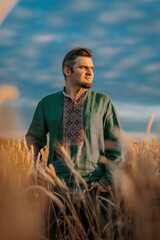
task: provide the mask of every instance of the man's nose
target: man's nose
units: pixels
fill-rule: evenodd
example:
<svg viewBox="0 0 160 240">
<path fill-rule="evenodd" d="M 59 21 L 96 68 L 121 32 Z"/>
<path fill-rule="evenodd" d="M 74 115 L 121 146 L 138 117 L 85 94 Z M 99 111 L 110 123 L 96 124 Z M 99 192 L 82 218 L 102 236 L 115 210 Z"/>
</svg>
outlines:
<svg viewBox="0 0 160 240">
<path fill-rule="evenodd" d="M 87 75 L 91 75 L 92 73 L 92 71 L 89 67 L 86 72 Z"/>
</svg>

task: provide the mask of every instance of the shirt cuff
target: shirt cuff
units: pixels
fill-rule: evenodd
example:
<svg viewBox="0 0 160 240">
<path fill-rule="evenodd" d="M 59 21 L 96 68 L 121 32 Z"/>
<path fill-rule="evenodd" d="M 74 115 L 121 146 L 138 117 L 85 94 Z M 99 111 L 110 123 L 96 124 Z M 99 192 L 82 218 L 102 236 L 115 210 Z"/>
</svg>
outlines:
<svg viewBox="0 0 160 240">
<path fill-rule="evenodd" d="M 100 178 L 101 179 L 97 182 L 106 190 L 109 191 L 111 186 L 110 182 L 104 177 Z"/>
</svg>

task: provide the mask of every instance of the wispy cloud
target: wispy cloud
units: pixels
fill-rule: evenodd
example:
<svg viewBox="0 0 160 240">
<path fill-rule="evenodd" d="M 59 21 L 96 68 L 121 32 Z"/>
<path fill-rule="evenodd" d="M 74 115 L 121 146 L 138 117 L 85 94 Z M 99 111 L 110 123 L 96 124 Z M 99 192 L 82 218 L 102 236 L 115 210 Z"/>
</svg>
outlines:
<svg viewBox="0 0 160 240">
<path fill-rule="evenodd" d="M 149 83 L 153 85 L 154 87 L 154 84 L 159 84 L 160 82 L 159 77 L 159 73 L 155 72 L 157 73 L 150 75 L 150 77 L 148 77 L 148 79 Z"/>
<path fill-rule="evenodd" d="M 106 80 L 110 79 L 114 79 L 118 77 L 120 77 L 120 75 L 121 75 L 119 71 L 111 70 L 113 71 L 107 71 L 102 73 L 101 75 L 102 77 L 108 79 Z M 107 82 L 108 84 L 108 81 Z"/>
<path fill-rule="evenodd" d="M 10 28 L 6 28 L 4 29 L 0 29 L 0 37 L 1 35 L 0 40 L 0 45 L 3 46 L 10 46 L 14 44 L 15 43 L 15 39 L 17 34 L 16 31 L 15 31 Z"/>
<path fill-rule="evenodd" d="M 31 39 L 33 42 L 40 43 L 47 43 L 55 41 L 59 39 L 62 39 L 64 36 L 64 34 L 60 33 L 47 33 L 49 34 L 45 33 L 47 34 L 37 34 L 32 36 Z"/>
<path fill-rule="evenodd" d="M 151 58 L 157 55 L 156 54 L 154 50 L 154 49 L 148 46 L 144 46 L 142 47 L 137 48 L 135 52 L 130 52 L 128 47 L 128 49 L 127 56 L 123 57 L 122 55 L 117 53 L 116 57 L 121 60 L 118 61 L 114 64 L 114 68 L 120 70 L 125 70 L 135 67 L 133 68 L 137 67 L 137 69 L 135 70 L 140 71 L 146 73 L 154 72 L 159 70 L 160 68 L 160 63 L 148 64 L 143 63 L 147 60 L 150 61 Z M 122 51 L 125 52 L 125 50 Z"/>
<path fill-rule="evenodd" d="M 101 37 L 105 36 L 107 32 L 106 28 L 101 26 L 102 25 L 93 25 L 95 26 L 92 25 L 88 30 L 88 31 L 92 36 L 97 37 Z"/>
<path fill-rule="evenodd" d="M 154 62 L 156 63 L 152 63 L 144 65 L 141 69 L 141 71 L 146 72 L 144 73 L 149 73 L 158 72 L 156 71 L 160 72 L 160 62 Z"/>
<path fill-rule="evenodd" d="M 56 81 L 56 77 L 55 76 L 53 77 L 52 75 L 43 73 L 37 73 L 39 74 L 35 74 L 34 77 L 34 83 L 42 84 L 43 83 L 48 83 L 54 81 Z"/>
<path fill-rule="evenodd" d="M 116 103 L 116 105 L 120 119 L 127 122 L 135 122 L 133 121 L 140 122 L 147 121 L 150 119 L 151 115 L 154 115 L 156 120 L 160 119 L 160 105 L 151 105 L 149 106 L 137 104 L 117 103 Z"/>
<path fill-rule="evenodd" d="M 70 39 L 72 40 L 67 44 L 66 43 L 67 50 L 69 50 L 74 47 L 79 46 L 83 46 L 92 50 L 93 49 L 91 48 L 96 49 L 99 45 L 98 41 L 94 38 L 94 39 L 91 37 L 82 36 L 80 37 L 78 38 L 80 39 L 72 39 L 74 40 Z"/>
<path fill-rule="evenodd" d="M 139 4 L 139 2 L 146 3 L 150 3 L 159 2 L 159 0 L 136 0 Z"/>
<path fill-rule="evenodd" d="M 29 18 L 34 17 L 35 13 L 36 12 L 28 8 L 22 7 L 18 7 L 20 8 L 17 8 L 15 13 L 14 14 L 15 19 L 24 19 L 24 20 L 28 18 L 31 19 Z"/>
<path fill-rule="evenodd" d="M 74 11 L 80 12 L 89 11 L 95 9 L 96 9 L 99 4 L 98 1 L 92 0 L 80 0 L 82 1 L 76 0 L 72 0 L 70 7 L 71 10 Z"/>
<path fill-rule="evenodd" d="M 120 53 L 124 50 L 122 49 L 124 48 L 111 46 L 109 47 L 100 47 L 96 50 L 96 54 L 100 55 L 101 57 L 104 56 L 109 56 L 109 57 Z"/>
<path fill-rule="evenodd" d="M 35 108 L 37 105 L 37 100 L 29 98 L 23 98 L 25 97 L 21 98 L 23 97 L 20 98 L 15 101 L 15 107 L 28 107 Z"/>
<path fill-rule="evenodd" d="M 110 24 L 120 23 L 121 22 L 132 19 L 141 19 L 144 15 L 145 14 L 141 11 L 136 10 L 132 9 L 113 9 L 115 10 L 110 10 L 103 12 L 99 15 L 99 21 L 103 23 Z"/>
<path fill-rule="evenodd" d="M 154 95 L 159 96 L 160 96 L 160 89 L 159 89 L 152 87 L 146 86 L 142 86 L 144 87 L 139 87 L 138 90 L 139 91 L 143 93 L 147 93 L 148 94 L 156 96 Z"/>
<path fill-rule="evenodd" d="M 138 57 L 134 56 L 134 57 L 129 56 L 124 58 L 123 58 L 114 65 L 114 68 L 119 69 L 129 69 L 131 67 L 138 65 L 138 64 L 140 61 Z"/>
<path fill-rule="evenodd" d="M 131 57 L 135 57 L 141 61 L 142 60 L 150 59 L 152 57 L 156 56 L 156 52 L 154 48 L 151 46 L 148 45 L 144 46 L 140 46 L 140 47 L 136 49 L 135 53 L 133 53 Z"/>
<path fill-rule="evenodd" d="M 122 37 L 120 41 L 121 41 L 122 44 L 127 45 L 132 45 L 136 44 L 139 40 L 140 39 L 136 36 L 125 36 L 123 37 Z"/>
<path fill-rule="evenodd" d="M 148 23 L 144 22 L 143 22 L 137 25 L 137 24 L 132 25 L 132 31 L 136 34 L 144 35 L 145 34 L 160 34 L 159 21 L 159 19 L 153 20 L 155 19 L 150 18 L 150 21 L 146 22 Z"/>
<path fill-rule="evenodd" d="M 59 15 L 54 13 L 54 14 L 47 16 L 46 17 L 46 21 L 50 27 L 51 26 L 57 28 L 65 27 L 67 23 L 68 25 L 70 22 L 71 21 L 60 13 L 62 12 L 59 12 Z"/>
<path fill-rule="evenodd" d="M 50 85 L 51 87 L 56 88 L 62 89 L 64 87 L 65 83 L 65 81 L 63 77 L 57 77 Z"/>
<path fill-rule="evenodd" d="M 5 29 L 0 29 L 1 39 L 3 35 L 3 38 L 7 38 L 14 37 L 16 36 L 16 32 L 10 28 L 3 28 Z"/>
<path fill-rule="evenodd" d="M 27 57 L 31 59 L 34 59 L 40 57 L 40 53 L 41 53 L 39 46 L 35 45 L 36 46 L 32 45 L 29 45 L 24 48 L 25 47 L 19 47 L 17 51 L 17 55 L 18 54 L 21 56 L 25 56 L 25 58 Z"/>
</svg>

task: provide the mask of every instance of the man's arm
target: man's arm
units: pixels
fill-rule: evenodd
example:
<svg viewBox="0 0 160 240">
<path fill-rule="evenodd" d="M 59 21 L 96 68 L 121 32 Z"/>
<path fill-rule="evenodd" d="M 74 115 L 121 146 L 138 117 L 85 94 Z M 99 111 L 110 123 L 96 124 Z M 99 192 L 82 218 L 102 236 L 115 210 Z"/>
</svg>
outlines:
<svg viewBox="0 0 160 240">
<path fill-rule="evenodd" d="M 119 128 L 120 130 L 120 125 L 117 113 L 115 108 L 111 100 L 110 101 L 108 105 L 107 110 L 104 116 L 104 140 L 109 143 L 112 143 L 109 150 L 108 146 L 107 145 L 105 151 L 105 157 L 110 160 L 119 164 L 121 156 L 121 151 L 120 146 L 118 142 L 118 139 L 115 137 L 114 132 L 115 128 Z M 94 187 L 102 188 L 101 191 L 108 191 L 111 187 L 113 183 L 112 172 L 111 168 L 106 164 L 104 164 L 105 172 L 101 179 L 96 183 L 95 182 Z"/>
<path fill-rule="evenodd" d="M 41 148 L 42 148 L 46 145 L 47 141 L 46 135 L 48 131 L 45 119 L 45 116 L 43 106 L 41 101 L 40 101 L 36 109 L 31 123 L 27 133 L 25 137 L 26 137 L 27 144 L 29 148 L 33 145 L 34 149 L 35 159 L 36 159 L 39 152 Z"/>
</svg>

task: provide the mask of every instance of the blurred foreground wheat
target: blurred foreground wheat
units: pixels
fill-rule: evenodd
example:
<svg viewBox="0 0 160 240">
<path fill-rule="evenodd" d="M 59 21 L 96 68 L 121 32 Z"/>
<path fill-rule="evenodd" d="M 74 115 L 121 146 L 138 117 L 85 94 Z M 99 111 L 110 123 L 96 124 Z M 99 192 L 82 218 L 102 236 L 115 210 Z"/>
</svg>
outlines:
<svg viewBox="0 0 160 240">
<path fill-rule="evenodd" d="M 24 138 L 23 142 L 13 140 L 0 144 L 0 159 L 1 163 L 0 174 L 0 183 L 1 199 L 0 209 L 1 213 L 0 220 L 0 239 L 50 239 L 48 233 L 52 224 L 57 223 L 57 227 L 54 239 L 88 239 L 92 232 L 92 239 L 102 239 L 98 223 L 97 206 L 95 208 L 90 198 L 86 198 L 85 191 L 80 189 L 74 194 L 66 187 L 65 183 L 58 178 L 52 165 L 47 167 L 48 146 L 41 151 L 41 160 L 39 155 L 36 165 L 34 162 L 34 157 L 33 148 L 29 151 Z M 126 161 L 123 168 L 119 168 L 115 165 L 111 164 L 115 183 L 115 187 L 110 204 L 114 208 L 116 213 L 117 239 L 158 239 L 160 238 L 160 228 L 159 230 L 160 219 L 160 142 L 156 139 L 152 138 L 151 143 L 146 140 L 138 143 L 126 138 L 125 147 L 125 155 Z M 88 231 L 85 229 L 78 211 L 78 205 L 82 205 L 88 217 L 87 221 L 89 222 Z M 106 224 L 107 234 L 105 239 L 114 239 L 111 233 L 114 229 L 110 218 Z M 59 209 L 60 215 L 55 215 L 52 223 L 48 220 L 52 208 L 53 212 Z M 75 176 L 75 181 L 84 182 L 75 170 L 70 166 L 72 172 Z M 65 149 L 61 148 L 65 158 L 69 160 L 69 156 Z M 97 196 L 97 204 L 100 202 L 101 198 Z"/>
<path fill-rule="evenodd" d="M 19 0 L 1 0 L 0 3 L 0 26 L 1 24 L 8 14 L 12 9 L 18 1 Z"/>
</svg>

